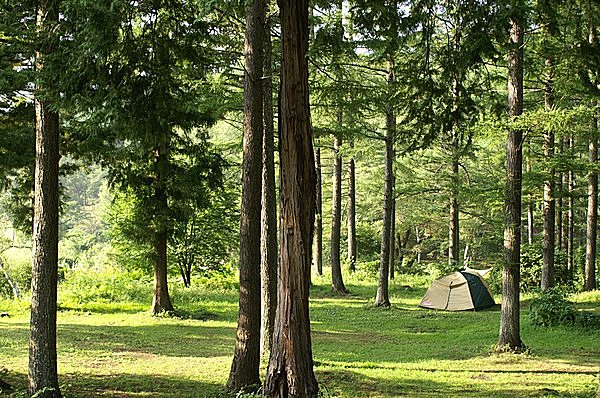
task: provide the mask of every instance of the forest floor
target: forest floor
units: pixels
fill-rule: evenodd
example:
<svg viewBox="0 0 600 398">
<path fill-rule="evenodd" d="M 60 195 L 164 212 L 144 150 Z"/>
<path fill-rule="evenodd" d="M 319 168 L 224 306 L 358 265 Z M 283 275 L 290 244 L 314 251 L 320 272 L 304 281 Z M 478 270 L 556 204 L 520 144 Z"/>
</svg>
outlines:
<svg viewBox="0 0 600 398">
<path fill-rule="evenodd" d="M 350 279 L 346 283 L 352 294 L 342 297 L 331 295 L 327 278 L 317 278 L 311 291 L 311 314 L 315 371 L 323 397 L 351 398 L 362 397 L 599 397 L 600 332 L 566 327 L 546 329 L 532 327 L 527 317 L 527 301 L 522 305 L 522 338 L 532 351 L 526 354 L 496 354 L 491 351 L 497 341 L 499 325 L 499 307 L 479 312 L 446 312 L 421 309 L 418 304 L 427 287 L 424 278 L 400 276 L 390 284 L 392 307 L 386 310 L 373 307 L 376 285 Z M 222 397 L 233 354 L 237 313 L 237 294 L 233 289 L 217 292 L 193 288 L 174 301 L 182 312 L 182 317 L 152 317 L 147 310 L 149 303 L 132 302 L 116 303 L 89 303 L 77 309 L 62 305 L 58 317 L 59 378 L 64 397 Z M 28 313 L 25 305 L 0 300 L 0 311 L 9 316 L 0 317 L 0 376 L 18 389 L 4 396 L 23 397 L 27 378 Z M 580 307 L 600 313 L 600 292 L 574 296 Z"/>
</svg>

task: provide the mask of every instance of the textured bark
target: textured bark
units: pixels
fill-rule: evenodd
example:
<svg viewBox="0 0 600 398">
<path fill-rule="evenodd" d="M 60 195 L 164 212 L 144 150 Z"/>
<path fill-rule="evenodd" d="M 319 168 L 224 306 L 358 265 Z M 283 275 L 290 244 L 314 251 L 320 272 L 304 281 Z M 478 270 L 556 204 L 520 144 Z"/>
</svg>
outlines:
<svg viewBox="0 0 600 398">
<path fill-rule="evenodd" d="M 331 243 L 331 261 L 332 283 L 332 290 L 337 293 L 344 294 L 348 292 L 344 284 L 342 275 L 340 253 L 341 229 L 341 215 L 342 209 L 341 202 L 342 190 L 341 186 L 342 172 L 342 158 L 340 152 L 342 141 L 341 137 L 335 136 L 334 141 L 333 183 L 332 194 L 332 220 Z M 338 115 L 338 122 L 341 127 L 342 118 L 341 112 Z"/>
<path fill-rule="evenodd" d="M 385 161 L 384 180 L 384 198 L 383 209 L 384 215 L 383 220 L 379 272 L 379 278 L 375 304 L 377 306 L 390 306 L 388 286 L 389 272 L 390 237 L 392 217 L 393 183 L 394 179 L 393 172 L 394 141 L 396 129 L 396 121 L 395 114 L 392 108 L 388 107 L 386 111 Z M 388 84 L 392 83 L 394 79 L 393 65 L 390 61 L 388 64 Z"/>
<path fill-rule="evenodd" d="M 318 276 L 323 274 L 323 243 L 322 204 L 322 186 L 321 171 L 320 148 L 316 148 L 315 162 L 316 166 L 316 203 L 315 226 L 314 233 L 313 256 L 313 263 L 315 264 Z"/>
<path fill-rule="evenodd" d="M 310 258 L 315 210 L 315 162 L 313 154 L 308 93 L 308 67 L 306 54 L 308 49 L 308 0 L 282 0 L 280 4 L 282 33 L 282 53 L 280 103 L 280 190 L 281 194 L 280 269 L 278 289 L 278 299 L 273 346 L 270 357 L 264 389 L 265 395 L 272 398 L 285 398 L 289 397 L 310 398 L 318 396 L 318 386 L 313 370 L 309 309 Z"/>
<path fill-rule="evenodd" d="M 356 185 L 355 162 L 354 158 L 350 158 L 348 165 L 348 181 L 347 204 L 348 209 L 347 212 L 347 228 L 348 260 L 350 273 L 355 271 L 357 251 L 356 240 Z M 353 147 L 353 142 L 350 142 L 350 146 Z"/>
<path fill-rule="evenodd" d="M 598 175 L 596 171 L 592 170 L 588 174 L 588 190 L 587 213 L 586 251 L 586 258 L 584 274 L 584 283 L 583 290 L 587 291 L 596 290 L 596 285 L 595 271 L 596 265 L 596 256 L 598 209 Z M 596 133 L 598 128 L 597 123 L 597 118 L 592 122 L 593 136 L 589 142 L 589 162 L 591 166 L 595 167 L 597 162 L 598 154 Z"/>
<path fill-rule="evenodd" d="M 264 124 L 262 177 L 261 250 L 261 279 L 262 305 L 261 350 L 263 355 L 271 350 L 272 338 L 276 307 L 277 281 L 277 254 L 278 256 L 276 193 L 274 155 L 273 91 L 272 45 L 270 31 L 270 20 L 266 20 L 265 25 L 263 90 L 263 110 Z"/>
<path fill-rule="evenodd" d="M 59 182 L 58 178 L 59 164 L 59 114 L 51 110 L 50 102 L 41 95 L 45 88 L 38 84 L 35 94 L 35 116 L 36 150 L 34 186 L 33 252 L 29 354 L 29 393 L 38 397 L 61 397 L 58 381 L 56 335 L 58 260 Z M 56 37 L 51 33 L 58 22 L 59 0 L 39 1 L 36 19 L 37 31 L 44 37 L 49 36 L 36 55 L 36 67 L 40 72 L 43 68 L 45 56 L 53 52 L 57 44 Z"/>
<path fill-rule="evenodd" d="M 549 166 L 544 183 L 543 204 L 543 261 L 542 265 L 540 286 L 542 290 L 552 287 L 554 283 L 554 263 L 555 241 L 555 192 L 555 171 L 553 166 Z M 551 111 L 554 105 L 553 88 L 554 61 L 552 57 L 546 58 L 545 104 L 546 111 Z M 555 139 L 553 130 L 544 131 L 544 154 L 546 162 L 552 163 L 554 156 Z"/>
<path fill-rule="evenodd" d="M 521 201 L 522 169 L 522 130 L 510 128 L 507 140 L 507 171 L 505 191 L 504 251 L 505 255 L 505 262 L 502 277 L 502 298 L 500 328 L 498 345 L 500 349 L 507 349 L 517 351 L 522 350 L 524 346 L 520 336 L 520 279 Z M 510 48 L 508 58 L 508 105 L 509 117 L 513 119 L 523 113 L 523 26 L 513 16 L 510 21 Z"/>
<path fill-rule="evenodd" d="M 263 91 L 262 82 L 264 47 L 265 0 L 254 0 L 247 5 L 246 12 L 244 101 L 244 126 L 242 180 L 242 194 L 240 236 L 240 286 L 239 311 L 235 352 L 227 385 L 229 391 L 236 391 L 260 384 L 259 370 L 260 354 L 261 308 L 261 208 L 263 117 Z"/>
</svg>

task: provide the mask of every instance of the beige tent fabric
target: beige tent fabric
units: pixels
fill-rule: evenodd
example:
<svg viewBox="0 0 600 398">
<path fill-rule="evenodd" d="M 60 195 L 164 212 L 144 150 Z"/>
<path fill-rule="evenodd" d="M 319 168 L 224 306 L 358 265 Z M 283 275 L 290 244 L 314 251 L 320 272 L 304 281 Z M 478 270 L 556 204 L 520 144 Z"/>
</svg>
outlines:
<svg viewBox="0 0 600 398">
<path fill-rule="evenodd" d="M 460 272 L 455 272 L 434 281 L 431 285 L 420 304 L 421 307 L 444 310 L 455 311 L 468 310 L 474 308 L 467 281 Z"/>
</svg>

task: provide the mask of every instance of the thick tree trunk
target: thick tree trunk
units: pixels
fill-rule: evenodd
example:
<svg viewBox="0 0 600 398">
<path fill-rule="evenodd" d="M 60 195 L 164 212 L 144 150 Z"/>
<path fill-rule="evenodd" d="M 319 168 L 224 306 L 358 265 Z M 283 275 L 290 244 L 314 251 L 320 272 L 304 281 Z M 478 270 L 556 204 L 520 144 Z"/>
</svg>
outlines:
<svg viewBox="0 0 600 398">
<path fill-rule="evenodd" d="M 45 88 L 37 85 L 35 95 L 35 115 L 36 151 L 34 187 L 33 254 L 29 354 L 29 393 L 38 397 L 61 397 L 58 381 L 56 335 L 58 261 L 59 183 L 58 179 L 59 163 L 59 114 L 53 111 L 47 99 L 44 99 L 42 92 Z M 36 67 L 40 72 L 43 68 L 45 56 L 51 54 L 58 43 L 53 33 L 59 17 L 59 0 L 45 0 L 38 3 L 36 21 L 37 31 L 47 40 L 36 54 Z"/>
<path fill-rule="evenodd" d="M 584 274 L 584 283 L 583 290 L 587 291 L 596 290 L 596 285 L 595 271 L 596 267 L 596 256 L 598 209 L 598 173 L 594 170 L 590 170 L 588 174 L 588 192 L 587 215 L 586 252 L 586 258 Z M 598 155 L 597 144 L 598 140 L 596 136 L 598 128 L 598 122 L 596 118 L 592 123 L 592 136 L 589 141 L 589 160 L 591 167 L 596 167 Z"/>
<path fill-rule="evenodd" d="M 507 175 L 505 191 L 505 218 L 504 241 L 505 263 L 502 276 L 502 298 L 500 328 L 498 345 L 499 349 L 507 349 L 515 351 L 522 350 L 524 346 L 520 336 L 520 268 L 521 212 L 522 160 L 522 131 L 511 127 L 508 134 L 507 145 Z M 522 114 L 523 108 L 523 27 L 520 21 L 513 16 L 510 21 L 510 42 L 511 46 L 508 57 L 508 93 L 509 115 L 511 120 Z"/>
<path fill-rule="evenodd" d="M 394 177 L 393 170 L 394 143 L 396 128 L 396 121 L 395 114 L 392 108 L 388 106 L 386 110 L 386 134 L 385 139 L 384 204 L 383 209 L 384 213 L 382 231 L 378 287 L 375 302 L 375 306 L 390 306 L 388 287 L 389 271 L 390 241 L 390 237 L 392 217 L 393 185 Z M 388 85 L 394 81 L 394 70 L 391 60 L 388 64 Z"/>
<path fill-rule="evenodd" d="M 457 154 L 453 154 L 454 159 L 452 161 L 451 187 L 450 192 L 450 207 L 449 238 L 448 261 L 448 265 L 457 268 L 460 260 L 459 235 L 459 215 L 458 192 L 459 166 L 458 158 L 456 159 Z M 456 145 L 453 149 L 458 153 L 458 148 Z"/>
<path fill-rule="evenodd" d="M 348 208 L 347 213 L 347 232 L 348 254 L 349 272 L 355 272 L 356 258 L 357 253 L 356 248 L 356 203 L 355 162 L 354 158 L 350 158 L 348 165 L 348 181 L 347 204 Z M 350 146 L 353 147 L 353 142 L 350 140 Z"/>
<path fill-rule="evenodd" d="M 167 265 L 167 233 L 163 226 L 163 230 L 157 231 L 154 244 L 154 288 L 153 301 L 151 310 L 152 314 L 157 315 L 161 313 L 173 311 L 174 309 L 170 299 L 168 288 Z M 162 194 L 161 195 L 165 199 L 160 201 L 166 205 L 167 200 L 166 195 Z"/>
<path fill-rule="evenodd" d="M 340 253 L 341 229 L 341 215 L 342 209 L 341 204 L 342 188 L 341 190 L 342 176 L 342 158 L 340 153 L 340 149 L 343 141 L 339 135 L 334 138 L 334 153 L 333 176 L 332 205 L 332 220 L 331 243 L 331 261 L 332 283 L 332 290 L 337 293 L 344 294 L 348 292 L 344 284 L 342 275 Z M 341 127 L 342 117 L 340 112 L 337 119 Z"/>
<path fill-rule="evenodd" d="M 315 264 L 318 276 L 323 274 L 323 244 L 322 203 L 322 186 L 321 171 L 320 148 L 317 146 L 315 159 L 316 167 L 316 204 L 315 227 L 314 234 L 313 257 L 313 263 Z"/>
<path fill-rule="evenodd" d="M 281 201 L 281 230 L 280 269 L 278 289 L 278 299 L 273 346 L 267 371 L 264 392 L 269 398 L 312 398 L 318 396 L 318 386 L 313 370 L 309 308 L 310 257 L 315 210 L 315 167 L 312 143 L 308 94 L 308 67 L 306 54 L 308 49 L 308 0 L 282 0 L 280 4 L 282 33 L 282 53 L 280 107 L 280 129 Z"/>
<path fill-rule="evenodd" d="M 237 334 L 235 351 L 227 386 L 230 391 L 236 391 L 260 384 L 259 370 L 260 354 L 261 308 L 261 208 L 263 119 L 263 88 L 262 83 L 264 48 L 265 0 L 254 0 L 247 5 L 246 12 L 244 101 L 244 123 L 241 220 L 240 231 L 240 290 Z"/>
<path fill-rule="evenodd" d="M 261 350 L 263 355 L 271 350 L 276 306 L 277 282 L 277 258 L 278 252 L 276 194 L 274 155 L 273 90 L 272 45 L 270 31 L 270 22 L 268 19 L 265 24 L 264 59 L 263 102 L 264 127 L 262 177 L 261 250 L 261 275 L 262 307 Z"/>
<path fill-rule="evenodd" d="M 553 166 L 550 166 L 547 171 L 547 175 L 544 183 L 543 206 L 543 261 L 542 265 L 540 286 L 542 290 L 552 287 L 554 283 L 554 263 L 555 241 L 555 192 L 555 171 Z M 554 105 L 553 92 L 553 76 L 554 62 L 550 57 L 546 59 L 545 105 L 546 111 L 551 111 Z M 554 157 L 555 138 L 553 130 L 549 129 L 544 132 L 544 154 L 546 162 L 551 163 Z"/>
<path fill-rule="evenodd" d="M 154 283 L 153 300 L 151 311 L 154 315 L 174 310 L 170 298 L 168 289 L 167 252 L 167 243 L 168 237 L 167 226 L 164 221 L 159 221 L 154 236 L 154 259 L 153 263 L 154 273 Z M 154 216 L 160 220 L 164 219 L 168 208 L 168 199 L 165 184 L 166 177 L 163 171 L 168 168 L 169 150 L 168 134 L 163 141 L 158 143 L 156 149 L 156 157 L 155 162 L 156 176 L 154 198 L 154 203 L 156 207 Z"/>
</svg>

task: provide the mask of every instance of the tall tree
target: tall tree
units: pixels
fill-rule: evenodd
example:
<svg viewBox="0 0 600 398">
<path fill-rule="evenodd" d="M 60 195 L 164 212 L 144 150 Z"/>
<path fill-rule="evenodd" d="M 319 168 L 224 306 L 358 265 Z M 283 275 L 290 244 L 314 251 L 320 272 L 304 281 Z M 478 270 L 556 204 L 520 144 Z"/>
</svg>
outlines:
<svg viewBox="0 0 600 398">
<path fill-rule="evenodd" d="M 337 293 L 342 294 L 348 293 L 344 283 L 342 274 L 340 253 L 341 235 L 342 197 L 342 167 L 343 165 L 341 151 L 342 139 L 339 134 L 334 137 L 334 152 L 333 173 L 332 196 L 332 219 L 331 242 L 331 261 L 332 283 L 332 290 Z M 342 122 L 342 114 L 338 111 L 338 122 L 340 126 Z"/>
<path fill-rule="evenodd" d="M 254 0 L 247 5 L 244 53 L 245 60 L 244 69 L 244 127 L 242 181 L 242 193 L 240 239 L 240 289 L 237 337 L 235 351 L 227 386 L 230 391 L 237 391 L 250 386 L 260 385 L 259 368 L 260 358 L 261 302 L 261 202 L 263 123 L 263 86 L 262 82 L 264 59 L 265 26 L 266 6 L 265 0 Z"/>
<path fill-rule="evenodd" d="M 280 181 L 281 203 L 280 218 L 280 269 L 278 287 L 278 299 L 273 346 L 268 367 L 264 390 L 268 397 L 286 398 L 290 397 L 307 398 L 318 397 L 318 387 L 313 370 L 309 312 L 310 257 L 314 222 L 315 192 L 315 166 L 311 132 L 308 85 L 308 63 L 307 58 L 309 29 L 308 24 L 308 0 L 281 0 L 282 53 L 279 120 L 281 177 Z"/>
<path fill-rule="evenodd" d="M 155 285 L 152 310 L 155 314 L 173 309 L 167 285 L 168 265 L 167 248 L 175 223 L 193 214 L 183 210 L 192 202 L 196 208 L 206 205 L 207 192 L 222 186 L 221 176 L 222 162 L 220 156 L 210 149 L 206 127 L 212 124 L 222 111 L 212 103 L 212 94 L 205 90 L 207 72 L 216 64 L 204 8 L 197 4 L 181 0 L 136 3 L 115 1 L 105 8 L 86 1 L 73 8 L 69 2 L 61 21 L 64 31 L 64 50 L 61 55 L 70 65 L 61 82 L 62 105 L 73 117 L 69 119 L 70 139 L 80 154 L 107 167 L 110 184 L 114 189 L 133 197 L 140 205 L 133 209 L 135 222 L 128 226 L 128 239 L 143 246 L 154 267 Z"/>
<path fill-rule="evenodd" d="M 512 125 L 508 130 L 505 197 L 504 232 L 504 249 L 505 261 L 502 276 L 502 297 L 500 327 L 498 348 L 518 351 L 525 348 L 520 336 L 520 259 L 521 233 L 521 197 L 522 175 L 522 130 Z M 510 25 L 508 61 L 508 115 L 511 123 L 523 113 L 523 40 L 525 25 L 522 1 L 517 1 L 512 7 L 509 19 Z"/>
<path fill-rule="evenodd" d="M 36 70 L 41 74 L 36 82 L 35 93 L 35 111 L 36 149 L 34 191 L 33 254 L 29 351 L 29 394 L 41 397 L 62 397 L 58 382 L 56 341 L 58 262 L 59 183 L 58 179 L 59 167 L 59 116 L 52 104 L 52 78 L 49 73 L 43 74 L 47 59 L 57 50 L 58 42 L 57 28 L 59 21 L 60 0 L 46 0 L 38 2 L 36 17 L 36 29 L 39 41 L 35 56 Z"/>
<path fill-rule="evenodd" d="M 276 305 L 277 273 L 277 220 L 274 154 L 273 88 L 272 45 L 272 40 L 270 32 L 271 22 L 269 17 L 265 21 L 265 31 L 263 77 L 264 93 L 263 104 L 264 125 L 262 178 L 261 254 L 262 304 L 262 342 L 261 346 L 263 353 L 269 352 L 271 348 Z"/>
<path fill-rule="evenodd" d="M 333 173 L 332 196 L 332 220 L 331 243 L 331 259 L 332 287 L 333 291 L 340 294 L 344 294 L 348 293 L 343 281 L 340 250 L 341 242 L 342 199 L 342 177 L 343 161 L 341 152 L 342 142 L 341 131 L 344 125 L 344 116 L 341 101 L 342 94 L 339 94 L 337 100 L 336 121 L 337 119 L 337 131 L 334 138 L 334 152 Z M 342 0 L 337 0 L 335 3 L 337 13 L 335 19 L 335 30 L 339 36 L 336 39 L 343 43 L 344 39 L 343 14 Z M 337 82 L 341 81 L 341 69 L 339 66 L 335 71 Z"/>
<path fill-rule="evenodd" d="M 544 134 L 544 154 L 546 161 L 550 164 L 544 183 L 543 206 L 543 256 L 540 287 L 543 291 L 553 286 L 554 282 L 555 229 L 556 225 L 555 173 L 554 166 L 551 165 L 554 157 L 555 147 L 555 138 L 553 128 L 547 128 Z M 555 107 L 554 92 L 554 80 L 555 58 L 550 45 L 546 44 L 544 49 L 545 55 L 545 66 L 544 97 L 545 109 L 548 113 Z M 544 27 L 544 33 L 547 37 L 547 43 L 556 33 L 556 23 L 550 0 L 544 0 L 539 4 L 543 18 Z"/>
<path fill-rule="evenodd" d="M 384 204 L 382 234 L 379 271 L 379 278 L 375 304 L 377 306 L 390 306 L 388 287 L 389 277 L 390 249 L 393 197 L 393 184 L 394 180 L 393 171 L 394 144 L 396 133 L 396 114 L 391 104 L 386 110 L 385 160 L 384 176 Z M 388 60 L 388 75 L 387 80 L 389 85 L 392 86 L 395 80 L 393 60 Z"/>
<path fill-rule="evenodd" d="M 314 240 L 313 249 L 313 262 L 315 265 L 318 276 L 323 274 L 323 241 L 322 204 L 322 187 L 321 164 L 320 147 L 317 147 L 315 156 L 316 172 L 316 196 Z"/>
<path fill-rule="evenodd" d="M 347 205 L 347 256 L 350 272 L 354 272 L 356 268 L 357 251 L 356 238 L 356 167 L 354 158 L 353 156 L 349 159 L 347 168 L 348 178 Z M 354 147 L 353 141 L 349 141 L 350 148 Z"/>
<path fill-rule="evenodd" d="M 584 274 L 584 291 L 590 291 L 596 289 L 596 268 L 598 205 L 598 173 L 595 169 L 598 159 L 598 119 L 595 115 L 591 120 L 589 144 L 589 156 L 590 170 L 588 173 L 588 192 L 587 215 L 586 252 L 586 258 Z M 596 46 L 598 42 L 597 35 L 596 21 L 593 19 L 591 7 L 587 12 L 588 24 L 588 43 L 590 47 Z M 589 72 L 591 83 L 597 87 L 598 83 L 598 71 Z M 597 101 L 593 100 L 593 106 L 597 105 Z"/>
<path fill-rule="evenodd" d="M 591 123 L 591 136 L 589 140 L 589 162 L 592 166 L 588 174 L 587 222 L 586 241 L 586 259 L 584 273 L 584 283 L 583 290 L 588 291 L 596 289 L 595 271 L 596 267 L 597 240 L 598 202 L 598 173 L 593 169 L 598 161 L 598 121 L 595 116 Z"/>
</svg>

